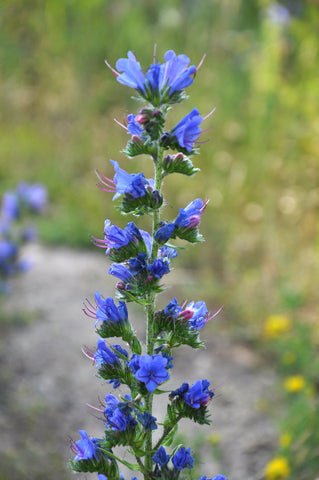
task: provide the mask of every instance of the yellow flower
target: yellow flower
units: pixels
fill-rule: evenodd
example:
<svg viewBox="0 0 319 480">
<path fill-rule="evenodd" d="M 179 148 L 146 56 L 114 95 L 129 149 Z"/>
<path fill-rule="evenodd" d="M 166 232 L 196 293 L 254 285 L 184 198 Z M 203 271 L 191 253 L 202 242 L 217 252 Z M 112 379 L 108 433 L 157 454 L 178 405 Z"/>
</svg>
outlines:
<svg viewBox="0 0 319 480">
<path fill-rule="evenodd" d="M 283 457 L 276 457 L 273 459 L 266 465 L 264 475 L 265 473 L 266 480 L 283 480 L 287 478 L 289 476 L 290 472 L 290 468 L 287 460 Z"/>
<path fill-rule="evenodd" d="M 288 332 L 291 328 L 291 322 L 290 318 L 284 315 L 270 315 L 266 320 L 264 326 L 264 335 L 268 338 L 274 338 L 280 335 L 280 334 Z"/>
<path fill-rule="evenodd" d="M 220 443 L 221 438 L 219 434 L 217 433 L 213 433 L 209 435 L 208 440 L 211 445 L 216 445 Z"/>
<path fill-rule="evenodd" d="M 292 439 L 291 435 L 289 433 L 285 433 L 281 435 L 279 441 L 280 446 L 284 448 L 284 447 L 288 447 L 291 443 Z"/>
<path fill-rule="evenodd" d="M 291 376 L 286 379 L 284 383 L 284 388 L 289 392 L 297 392 L 301 390 L 305 387 L 306 383 L 305 378 L 301 375 L 294 375 L 296 376 Z"/>
</svg>

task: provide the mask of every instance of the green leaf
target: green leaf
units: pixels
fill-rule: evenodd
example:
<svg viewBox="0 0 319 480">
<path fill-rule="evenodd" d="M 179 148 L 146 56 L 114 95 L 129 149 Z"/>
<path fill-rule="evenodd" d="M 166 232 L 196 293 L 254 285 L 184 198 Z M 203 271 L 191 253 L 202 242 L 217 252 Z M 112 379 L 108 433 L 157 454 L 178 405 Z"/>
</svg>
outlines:
<svg viewBox="0 0 319 480">
<path fill-rule="evenodd" d="M 174 437 L 178 429 L 178 424 L 176 424 L 170 432 L 166 435 L 164 439 L 161 443 L 161 445 L 166 446 L 170 446 L 172 443 L 174 439 Z"/>
</svg>

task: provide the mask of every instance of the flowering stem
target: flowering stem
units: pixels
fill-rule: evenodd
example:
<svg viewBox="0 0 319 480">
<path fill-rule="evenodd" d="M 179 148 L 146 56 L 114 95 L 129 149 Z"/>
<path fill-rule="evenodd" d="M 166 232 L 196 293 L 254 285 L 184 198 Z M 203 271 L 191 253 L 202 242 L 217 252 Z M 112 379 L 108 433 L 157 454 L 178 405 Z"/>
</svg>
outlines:
<svg viewBox="0 0 319 480">
<path fill-rule="evenodd" d="M 156 297 L 155 293 L 151 292 L 148 297 L 147 316 L 147 337 L 146 339 L 147 355 L 153 355 L 154 349 L 153 332 L 153 328 L 155 313 L 155 303 Z M 154 160 L 155 179 L 154 177 L 155 188 L 160 194 L 162 181 L 162 158 L 163 154 L 158 141 L 157 155 Z M 146 446 L 145 467 L 147 472 L 151 473 L 153 464 L 152 458 L 153 454 L 152 437 L 152 431 L 150 428 L 146 433 L 145 448 Z M 152 232 L 153 244 L 152 242 L 151 263 L 157 256 L 157 251 L 158 247 L 155 238 L 155 233 L 159 227 L 160 219 L 160 209 L 158 209 L 153 212 Z M 145 398 L 146 411 L 152 413 L 153 394 L 149 393 Z"/>
</svg>

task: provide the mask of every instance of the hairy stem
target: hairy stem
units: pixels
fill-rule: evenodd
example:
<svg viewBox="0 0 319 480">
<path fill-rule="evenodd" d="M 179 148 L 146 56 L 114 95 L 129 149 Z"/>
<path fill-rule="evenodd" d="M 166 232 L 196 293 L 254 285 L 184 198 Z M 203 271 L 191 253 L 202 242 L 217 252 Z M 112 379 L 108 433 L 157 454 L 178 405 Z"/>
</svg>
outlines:
<svg viewBox="0 0 319 480">
<path fill-rule="evenodd" d="M 147 307 L 147 323 L 146 346 L 148 355 L 153 355 L 154 347 L 153 336 L 153 332 L 155 313 L 155 304 L 156 296 L 154 293 L 150 293 L 148 299 L 149 301 Z M 145 470 L 150 475 L 152 471 L 153 463 L 152 458 L 153 454 L 152 435 L 153 431 L 150 429 L 146 431 L 145 448 L 146 446 L 145 466 Z M 154 159 L 155 179 L 155 189 L 161 194 L 162 174 L 162 151 L 158 144 L 157 155 Z M 155 235 L 160 223 L 160 209 L 153 211 L 152 234 L 153 241 L 150 262 L 152 263 L 157 256 L 158 245 L 155 240 Z M 146 411 L 152 414 L 153 404 L 153 394 L 151 393 L 145 396 L 145 401 Z"/>
</svg>

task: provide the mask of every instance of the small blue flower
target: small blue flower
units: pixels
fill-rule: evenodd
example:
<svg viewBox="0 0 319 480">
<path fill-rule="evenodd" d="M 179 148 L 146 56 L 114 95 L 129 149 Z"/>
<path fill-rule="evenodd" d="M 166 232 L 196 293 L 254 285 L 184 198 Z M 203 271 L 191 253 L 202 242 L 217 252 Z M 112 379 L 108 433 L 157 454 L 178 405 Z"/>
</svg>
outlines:
<svg viewBox="0 0 319 480">
<path fill-rule="evenodd" d="M 198 480 L 227 480 L 225 476 L 223 475 L 218 474 L 218 475 L 213 478 L 215 479 L 208 479 L 206 475 L 202 477 Z"/>
<path fill-rule="evenodd" d="M 118 162 L 111 160 L 111 162 L 116 172 L 114 177 L 114 181 L 116 186 L 116 192 L 113 197 L 113 201 L 119 197 L 123 194 L 129 194 L 136 198 L 144 196 L 146 192 L 145 186 L 149 184 L 149 183 L 145 178 L 143 173 L 134 174 L 130 174 L 124 170 L 120 168 Z"/>
<path fill-rule="evenodd" d="M 137 122 L 136 117 L 134 114 L 129 114 L 127 117 L 127 129 L 129 134 L 134 135 L 140 136 L 142 135 L 144 131 L 140 124 Z"/>
<path fill-rule="evenodd" d="M 159 243 L 164 243 L 173 235 L 175 228 L 175 224 L 173 223 L 169 223 L 165 225 L 164 225 L 158 229 L 156 233 L 155 234 L 155 240 Z"/>
<path fill-rule="evenodd" d="M 132 275 L 136 275 L 138 274 L 145 269 L 147 265 L 146 261 L 146 257 L 147 257 L 146 253 L 140 252 L 139 252 L 135 258 L 131 258 L 129 261 L 129 271 Z"/>
<path fill-rule="evenodd" d="M 131 358 L 131 360 L 127 362 L 128 367 L 129 367 L 133 374 L 136 374 L 140 367 L 140 357 L 139 355 L 134 353 Z"/>
<path fill-rule="evenodd" d="M 129 270 L 125 265 L 118 263 L 113 263 L 110 267 L 108 271 L 109 274 L 114 276 L 118 278 L 124 282 L 125 283 L 129 282 L 132 279 L 132 275 Z"/>
<path fill-rule="evenodd" d="M 210 398 L 214 397 L 214 393 L 210 390 L 208 390 L 209 382 L 206 380 L 197 380 L 194 385 L 190 387 L 184 397 L 184 402 L 193 408 L 197 409 L 207 404 Z"/>
<path fill-rule="evenodd" d="M 205 302 L 203 301 L 196 302 L 196 303 L 192 301 L 185 308 L 186 312 L 192 312 L 192 316 L 189 321 L 189 323 L 192 329 L 200 329 L 206 324 L 208 317 L 208 311 Z"/>
<path fill-rule="evenodd" d="M 189 384 L 185 382 L 179 388 L 173 391 L 169 394 L 169 397 L 171 400 L 175 398 L 176 395 L 179 399 L 184 399 L 186 393 L 188 392 L 189 388 Z"/>
<path fill-rule="evenodd" d="M 179 214 L 175 220 L 174 224 L 176 228 L 193 228 L 199 225 L 201 216 L 203 214 L 208 202 L 207 199 L 204 203 L 202 199 L 197 198 L 185 207 L 185 209 L 181 208 Z"/>
<path fill-rule="evenodd" d="M 157 418 L 154 417 L 149 413 L 145 411 L 143 413 L 139 413 L 137 414 L 137 418 L 139 421 L 143 426 L 145 430 L 155 430 L 158 428 L 156 422 Z"/>
<path fill-rule="evenodd" d="M 94 359 L 96 363 L 96 367 L 98 367 L 102 365 L 103 364 L 118 364 L 117 356 L 113 352 L 105 343 L 104 339 L 100 338 L 99 338 L 97 342 L 97 349 L 94 355 Z"/>
<path fill-rule="evenodd" d="M 124 72 L 117 76 L 117 80 L 118 82 L 140 91 L 145 92 L 145 80 L 143 72 L 140 65 L 135 56 L 130 50 L 128 53 L 128 58 L 123 58 L 119 59 L 116 63 L 116 69 L 120 72 Z"/>
<path fill-rule="evenodd" d="M 182 469 L 187 468 L 191 469 L 193 467 L 194 459 L 191 455 L 190 450 L 190 448 L 187 448 L 181 447 L 175 454 L 172 458 L 172 462 L 174 466 L 175 470 L 184 470 Z"/>
<path fill-rule="evenodd" d="M 169 461 L 170 457 L 170 455 L 166 454 L 165 448 L 162 445 L 157 451 L 155 455 L 152 458 L 154 463 L 155 463 L 161 467 L 166 467 Z"/>
<path fill-rule="evenodd" d="M 108 480 L 108 479 L 105 475 L 101 474 L 98 474 L 98 480 Z"/>
<path fill-rule="evenodd" d="M 163 275 L 168 273 L 170 272 L 169 267 L 169 265 L 168 261 L 161 259 L 155 259 L 153 263 L 147 267 L 153 277 L 155 277 L 159 279 L 161 279 Z"/>
<path fill-rule="evenodd" d="M 22 202 L 31 210 L 38 213 L 43 212 L 47 204 L 47 191 L 43 184 L 34 184 L 20 183 L 17 188 L 17 193 Z"/>
<path fill-rule="evenodd" d="M 77 454 L 73 461 L 93 459 L 93 457 L 98 458 L 97 451 L 97 439 L 93 438 L 89 438 L 87 432 L 83 430 L 79 430 L 80 436 L 81 434 L 82 439 L 77 441 L 73 446 L 73 451 Z"/>
<path fill-rule="evenodd" d="M 194 80 L 191 76 L 197 71 L 195 66 L 188 67 L 190 60 L 186 55 L 180 55 L 176 56 L 174 50 L 170 50 L 165 53 L 164 58 L 167 61 L 163 64 L 152 64 L 149 70 L 146 74 L 146 78 L 154 91 L 160 91 L 168 89 L 169 95 L 172 95 L 175 91 L 180 91 L 189 86 Z"/>
<path fill-rule="evenodd" d="M 174 248 L 166 246 L 162 246 L 160 250 L 160 254 L 162 258 L 168 258 L 166 259 L 174 258 L 179 255 L 178 254 L 178 253 Z"/>
<path fill-rule="evenodd" d="M 125 408 L 122 408 L 123 404 L 118 401 L 116 397 L 110 394 L 105 397 L 106 404 L 104 414 L 108 421 L 107 426 L 110 426 L 113 430 L 124 431 L 133 428 L 137 423 L 130 414 L 132 408 L 125 404 L 124 405 Z"/>
<path fill-rule="evenodd" d="M 1 216 L 2 216 L 4 220 L 9 221 L 16 219 L 19 217 L 20 211 L 19 200 L 17 196 L 14 192 L 6 192 L 3 196 L 2 200 L 1 211 Z"/>
<path fill-rule="evenodd" d="M 176 298 L 175 298 L 165 307 L 164 311 L 165 315 L 175 318 L 182 312 L 182 308 L 179 305 Z"/>
<path fill-rule="evenodd" d="M 135 375 L 136 379 L 144 383 L 145 383 L 146 387 L 149 392 L 153 392 L 157 387 L 159 385 L 169 379 L 170 377 L 169 373 L 166 368 L 167 364 L 167 359 L 162 357 L 161 355 L 142 355 L 139 360 L 139 368 Z"/>
<path fill-rule="evenodd" d="M 95 294 L 95 298 L 97 303 L 97 306 L 95 314 L 97 320 L 94 326 L 96 326 L 99 321 L 111 322 L 118 323 L 123 323 L 127 322 L 128 317 L 128 313 L 126 305 L 124 301 L 119 301 L 119 305 L 117 308 L 113 299 L 109 297 L 103 300 L 98 290 Z"/>
<path fill-rule="evenodd" d="M 0 241 L 0 271 L 4 276 L 8 275 L 14 271 L 16 267 L 15 264 L 16 256 L 18 252 L 18 248 L 14 243 L 9 240 L 4 239 Z"/>
<path fill-rule="evenodd" d="M 194 143 L 197 139 L 201 133 L 200 125 L 203 121 L 203 117 L 199 113 L 198 109 L 195 108 L 187 115 L 170 131 L 170 135 L 175 138 L 177 142 L 181 147 L 186 149 L 190 153 L 194 147 Z"/>
</svg>

